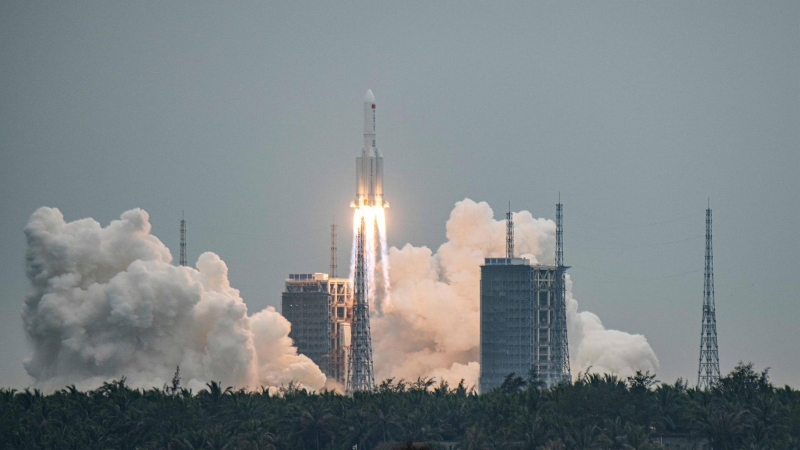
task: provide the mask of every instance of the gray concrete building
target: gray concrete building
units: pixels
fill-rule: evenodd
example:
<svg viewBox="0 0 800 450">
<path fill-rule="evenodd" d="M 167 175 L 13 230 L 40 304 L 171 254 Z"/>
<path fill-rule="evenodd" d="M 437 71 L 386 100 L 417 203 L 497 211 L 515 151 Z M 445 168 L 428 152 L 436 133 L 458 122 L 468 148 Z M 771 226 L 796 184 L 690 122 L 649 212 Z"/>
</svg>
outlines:
<svg viewBox="0 0 800 450">
<path fill-rule="evenodd" d="M 481 371 L 479 383 L 480 392 L 488 392 L 500 386 L 509 373 L 526 379 L 533 368 L 538 375 L 538 379 L 549 386 L 568 379 L 564 372 L 564 356 L 562 352 L 561 331 L 566 325 L 558 321 L 562 303 L 560 282 L 563 269 L 557 266 L 531 265 L 529 260 L 524 258 L 487 258 L 481 268 L 480 299 L 480 345 Z"/>
<path fill-rule="evenodd" d="M 300 352 L 314 361 L 329 378 L 343 384 L 347 377 L 347 359 L 350 342 L 350 327 L 353 317 L 353 298 L 349 280 L 342 278 L 332 278 L 326 273 L 312 273 L 308 274 L 290 274 L 286 281 L 285 290 L 282 295 L 282 313 L 292 325 L 289 335 Z"/>
</svg>

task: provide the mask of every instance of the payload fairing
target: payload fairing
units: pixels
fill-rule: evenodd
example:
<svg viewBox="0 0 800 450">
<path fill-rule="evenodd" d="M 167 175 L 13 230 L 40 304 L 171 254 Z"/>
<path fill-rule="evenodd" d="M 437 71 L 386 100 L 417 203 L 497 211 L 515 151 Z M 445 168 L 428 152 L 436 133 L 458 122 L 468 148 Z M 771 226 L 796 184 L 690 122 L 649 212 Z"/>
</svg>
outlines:
<svg viewBox="0 0 800 450">
<path fill-rule="evenodd" d="M 360 155 L 357 159 L 356 176 L 356 199 L 350 206 L 357 208 L 364 206 L 370 206 L 389 207 L 388 203 L 383 199 L 383 158 L 376 145 L 376 105 L 374 96 L 371 90 L 368 90 L 364 99 L 364 146 Z"/>
</svg>

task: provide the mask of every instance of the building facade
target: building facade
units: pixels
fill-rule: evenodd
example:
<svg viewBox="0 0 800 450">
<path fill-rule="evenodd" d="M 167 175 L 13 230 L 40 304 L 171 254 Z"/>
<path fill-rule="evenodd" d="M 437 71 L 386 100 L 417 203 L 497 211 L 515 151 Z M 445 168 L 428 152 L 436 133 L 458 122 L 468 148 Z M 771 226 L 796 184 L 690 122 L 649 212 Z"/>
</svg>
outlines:
<svg viewBox="0 0 800 450">
<path fill-rule="evenodd" d="M 549 386 L 565 380 L 563 356 L 561 349 L 561 329 L 566 330 L 564 304 L 561 283 L 564 267 L 539 265 L 531 265 L 529 260 L 524 258 L 487 258 L 481 267 L 480 300 L 480 372 L 479 392 L 488 392 L 500 386 L 509 374 L 526 378 L 531 374 L 536 374 L 539 380 Z"/>
<path fill-rule="evenodd" d="M 309 274 L 290 274 L 286 281 L 285 290 L 282 295 L 282 313 L 291 324 L 290 336 L 299 352 L 309 357 L 330 378 L 343 384 L 347 378 L 347 360 L 350 343 L 350 328 L 353 317 L 353 296 L 349 280 L 344 278 L 332 278 L 326 273 L 313 273 Z"/>
</svg>

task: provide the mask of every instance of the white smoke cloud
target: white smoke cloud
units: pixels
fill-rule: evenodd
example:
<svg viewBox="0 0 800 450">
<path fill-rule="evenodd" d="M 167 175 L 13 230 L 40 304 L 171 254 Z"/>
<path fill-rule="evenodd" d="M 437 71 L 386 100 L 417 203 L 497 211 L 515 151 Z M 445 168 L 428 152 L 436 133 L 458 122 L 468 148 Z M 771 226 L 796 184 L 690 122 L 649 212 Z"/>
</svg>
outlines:
<svg viewBox="0 0 800 450">
<path fill-rule="evenodd" d="M 571 356 L 571 368 L 574 375 L 580 372 L 613 373 L 624 377 L 631 376 L 638 370 L 654 373 L 658 370 L 659 364 L 657 357 L 644 336 L 639 334 L 630 334 L 622 331 L 605 329 L 599 317 L 593 313 L 586 311 L 578 312 L 578 303 L 572 296 L 572 278 L 567 274 L 567 315 L 569 340 Z"/>
<path fill-rule="evenodd" d="M 465 199 L 455 205 L 446 226 L 447 241 L 434 253 L 430 248 L 405 245 L 402 249 L 391 248 L 389 253 L 392 302 L 384 306 L 382 314 L 372 318 L 374 355 L 377 380 L 391 377 L 409 379 L 421 376 L 433 376 L 453 384 L 462 379 L 469 385 L 477 385 L 479 373 L 479 317 L 480 267 L 486 257 L 503 257 L 505 253 L 505 221 L 495 220 L 489 204 Z M 658 360 L 644 336 L 605 329 L 597 316 L 589 312 L 578 312 L 578 305 L 571 293 L 572 281 L 567 279 L 568 325 L 573 375 L 591 366 L 593 371 L 615 373 L 625 377 L 640 369 L 655 371 L 658 367 Z M 535 219 L 527 210 L 514 214 L 516 253 L 534 262 L 553 264 L 555 249 L 555 222 L 544 219 Z"/>
<path fill-rule="evenodd" d="M 32 215 L 25 230 L 27 241 L 27 275 L 33 285 L 22 314 L 26 331 L 33 346 L 33 354 L 24 362 L 27 371 L 42 388 L 59 388 L 72 383 L 85 388 L 94 387 L 109 379 L 126 376 L 131 384 L 143 387 L 160 386 L 171 379 L 176 367 L 180 366 L 184 385 L 197 390 L 212 379 L 243 388 L 283 384 L 295 380 L 312 389 L 322 388 L 326 377 L 308 357 L 298 354 L 289 337 L 290 323 L 271 307 L 250 316 L 238 290 L 230 286 L 227 266 L 215 253 L 203 253 L 194 268 L 172 266 L 170 251 L 152 234 L 148 213 L 139 209 L 128 211 L 105 228 L 90 218 L 67 223 L 59 210 L 42 207 Z"/>
</svg>

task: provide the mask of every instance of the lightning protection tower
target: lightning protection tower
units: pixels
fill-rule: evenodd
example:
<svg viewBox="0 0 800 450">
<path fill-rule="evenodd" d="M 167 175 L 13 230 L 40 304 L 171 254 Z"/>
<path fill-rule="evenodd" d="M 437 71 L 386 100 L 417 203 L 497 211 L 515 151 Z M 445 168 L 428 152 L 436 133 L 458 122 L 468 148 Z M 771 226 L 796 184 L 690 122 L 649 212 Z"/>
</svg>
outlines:
<svg viewBox="0 0 800 450">
<path fill-rule="evenodd" d="M 712 235 L 712 211 L 709 206 L 706 210 L 706 235 L 704 281 L 703 302 L 703 312 L 698 377 L 698 388 L 707 389 L 719 381 L 720 376 L 717 335 L 715 311 Z"/>
<path fill-rule="evenodd" d="M 335 278 L 337 277 L 338 265 L 337 257 L 336 234 L 336 224 L 332 222 L 331 229 L 331 245 L 330 252 L 331 250 L 330 273 L 330 277 Z"/>
<path fill-rule="evenodd" d="M 366 225 L 363 217 L 357 235 L 356 260 L 354 278 L 354 289 L 353 322 L 351 326 L 352 333 L 350 351 L 348 377 L 346 387 L 347 394 L 351 394 L 358 391 L 371 391 L 374 387 L 374 379 L 372 355 L 367 280 L 365 268 L 365 241 Z"/>
<path fill-rule="evenodd" d="M 559 202 L 556 206 L 556 262 L 557 272 L 556 279 L 557 285 L 554 309 L 555 316 L 552 331 L 552 339 L 554 378 L 556 382 L 570 382 L 571 378 L 566 313 L 566 271 L 569 267 L 564 265 L 563 240 L 563 205 L 560 201 L 559 193 Z"/>
<path fill-rule="evenodd" d="M 509 210 L 506 215 L 507 226 L 506 233 L 506 258 L 510 259 L 514 258 L 514 227 L 512 214 L 510 205 L 509 201 Z"/>
<path fill-rule="evenodd" d="M 187 266 L 186 249 L 186 222 L 182 214 L 182 218 L 180 222 L 180 249 L 179 266 Z"/>
</svg>

